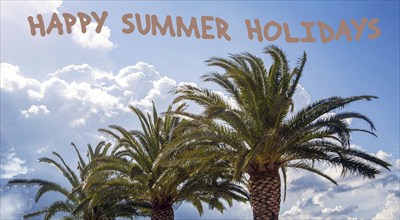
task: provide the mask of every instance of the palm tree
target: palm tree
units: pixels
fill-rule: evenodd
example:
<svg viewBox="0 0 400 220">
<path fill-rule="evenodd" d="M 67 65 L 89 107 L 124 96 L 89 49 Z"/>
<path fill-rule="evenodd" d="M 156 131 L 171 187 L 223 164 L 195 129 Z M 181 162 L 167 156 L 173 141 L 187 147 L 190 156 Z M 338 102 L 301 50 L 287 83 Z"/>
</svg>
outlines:
<svg viewBox="0 0 400 220">
<path fill-rule="evenodd" d="M 371 100 L 378 97 L 366 95 L 347 97 L 331 97 L 319 100 L 309 105 L 297 112 L 293 112 L 293 96 L 300 80 L 306 61 L 306 53 L 300 58 L 297 66 L 291 70 L 284 52 L 276 46 L 267 46 L 263 52 L 272 56 L 273 62 L 267 71 L 262 59 L 249 53 L 234 54 L 227 58 L 213 57 L 206 61 L 207 65 L 222 68 L 224 73 L 213 72 L 203 77 L 205 81 L 214 82 L 226 91 L 227 97 L 218 92 L 191 85 L 185 85 L 177 89 L 178 96 L 174 101 L 191 100 L 205 108 L 201 115 L 185 113 L 175 113 L 189 120 L 197 130 L 187 134 L 187 140 L 196 139 L 200 144 L 206 141 L 215 142 L 214 147 L 209 144 L 203 147 L 215 152 L 209 156 L 229 161 L 234 171 L 234 177 L 237 179 L 248 176 L 248 187 L 254 219 L 278 219 L 281 199 L 281 175 L 284 183 L 284 193 L 286 197 L 286 174 L 288 168 L 301 169 L 315 173 L 337 184 L 334 180 L 317 168 L 316 162 L 322 163 L 341 168 L 343 177 L 348 173 L 368 178 L 373 178 L 380 172 L 376 165 L 389 169 L 390 164 L 360 150 L 352 148 L 350 144 L 350 134 L 355 131 L 359 131 L 374 135 L 375 127 L 371 120 L 362 114 L 355 112 L 339 112 L 343 108 L 353 102 L 361 100 Z M 351 128 L 345 121 L 347 119 L 360 119 L 370 124 L 371 130 Z M 177 147 L 171 154 L 182 151 Z"/>
<path fill-rule="evenodd" d="M 172 146 L 175 140 L 179 138 L 185 131 L 179 128 L 183 121 L 177 117 L 168 114 L 173 111 L 170 105 L 164 118 L 159 116 L 153 103 L 152 114 L 146 114 L 136 107 L 130 107 L 140 121 L 142 130 L 133 130 L 129 131 L 120 126 L 110 125 L 111 130 L 105 129 L 99 130 L 110 135 L 116 139 L 118 144 L 115 157 L 109 157 L 93 163 L 93 168 L 87 167 L 94 174 L 85 184 L 86 189 L 98 185 L 103 185 L 103 190 L 98 191 L 94 197 L 95 200 L 107 197 L 109 198 L 116 194 L 121 195 L 127 195 L 145 208 L 149 208 L 152 220 L 165 220 L 174 219 L 174 213 L 173 206 L 184 202 L 192 204 L 201 215 L 203 211 L 202 203 L 208 204 L 210 208 L 215 208 L 221 212 L 225 209 L 223 201 L 227 202 L 231 207 L 233 200 L 242 201 L 247 201 L 248 197 L 246 192 L 239 185 L 232 183 L 230 174 L 220 171 L 228 167 L 225 161 L 218 160 L 210 161 L 207 165 L 173 160 L 173 156 L 169 158 L 176 165 L 157 163 L 164 151 Z M 100 182 L 97 177 L 104 171 L 114 171 L 117 177 Z M 184 103 L 176 108 L 174 112 L 183 112 L 185 108 Z M 188 151 L 188 155 L 192 153 Z M 122 197 L 119 199 L 127 199 Z"/>
<path fill-rule="evenodd" d="M 136 210 L 132 208 L 132 205 L 128 202 L 124 204 L 114 204 L 104 201 L 98 205 L 91 205 L 89 196 L 91 192 L 85 190 L 81 187 L 82 183 L 87 177 L 83 175 L 82 171 L 92 160 L 106 157 L 111 145 L 110 143 L 100 142 L 93 151 L 93 149 L 89 143 L 88 148 L 88 163 L 83 159 L 76 146 L 72 142 L 72 145 L 75 149 L 79 159 L 78 166 L 79 176 L 67 165 L 62 157 L 57 152 L 52 152 L 59 161 L 59 162 L 50 158 L 44 157 L 39 159 L 39 162 L 49 163 L 58 169 L 68 181 L 72 188 L 68 189 L 58 183 L 41 179 L 16 179 L 8 182 L 8 186 L 24 185 L 40 187 L 38 188 L 35 198 L 35 202 L 38 202 L 46 192 L 55 192 L 59 193 L 65 197 L 65 200 L 55 201 L 45 208 L 40 210 L 23 215 L 25 219 L 37 217 L 44 214 L 44 219 L 48 220 L 50 219 L 60 212 L 69 213 L 69 215 L 62 218 L 65 219 L 82 219 L 87 220 L 98 219 L 107 220 L 115 219 L 115 217 L 130 217 L 136 214 Z"/>
</svg>

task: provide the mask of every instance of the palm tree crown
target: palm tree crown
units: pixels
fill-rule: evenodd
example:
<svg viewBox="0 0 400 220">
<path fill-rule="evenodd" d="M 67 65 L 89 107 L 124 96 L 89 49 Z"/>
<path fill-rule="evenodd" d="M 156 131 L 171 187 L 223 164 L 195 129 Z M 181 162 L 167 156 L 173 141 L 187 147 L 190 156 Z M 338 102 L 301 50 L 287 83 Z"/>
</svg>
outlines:
<svg viewBox="0 0 400 220">
<path fill-rule="evenodd" d="M 208 204 L 210 208 L 215 208 L 222 212 L 225 208 L 222 201 L 226 201 L 230 206 L 233 200 L 247 201 L 247 193 L 239 186 L 230 181 L 231 177 L 228 173 L 218 171 L 228 166 L 223 162 L 210 163 L 206 166 L 193 163 L 180 163 L 176 165 L 157 163 L 165 150 L 173 146 L 175 140 L 179 138 L 185 131 L 180 129 L 181 119 L 170 114 L 173 110 L 169 107 L 164 117 L 159 116 L 153 103 L 152 114 L 146 114 L 136 107 L 130 107 L 139 119 L 142 130 L 135 130 L 129 131 L 120 126 L 114 125 L 109 126 L 113 130 L 101 129 L 101 131 L 109 134 L 117 140 L 117 156 L 99 160 L 92 172 L 96 174 L 105 171 L 114 170 L 117 174 L 115 178 L 99 182 L 95 176 L 87 183 L 86 187 L 91 187 L 91 183 L 104 186 L 103 190 L 98 191 L 97 197 L 107 197 L 115 191 L 134 199 L 144 209 L 149 208 L 152 219 L 174 219 L 173 206 L 184 202 L 192 204 L 201 214 L 203 210 L 202 203 Z M 183 112 L 185 108 L 184 104 L 177 107 L 173 112 Z M 174 160 L 171 156 L 169 160 Z"/>
<path fill-rule="evenodd" d="M 76 146 L 72 142 L 72 145 L 76 151 L 79 160 L 78 167 L 79 175 L 74 172 L 65 162 L 61 155 L 55 152 L 52 152 L 60 162 L 47 157 L 40 158 L 39 162 L 49 163 L 58 169 L 68 181 L 71 186 L 70 190 L 57 183 L 41 179 L 16 179 L 8 182 L 8 186 L 24 185 L 40 187 L 38 188 L 35 198 L 35 202 L 38 202 L 46 192 L 55 192 L 59 193 L 65 197 L 65 200 L 61 200 L 53 202 L 47 207 L 43 209 L 29 213 L 24 215 L 24 219 L 33 218 L 44 214 L 44 219 L 48 220 L 52 218 L 58 213 L 69 213 L 69 215 L 64 216 L 63 219 L 85 219 L 83 220 L 100 219 L 105 220 L 114 219 L 117 217 L 131 217 L 136 214 L 136 210 L 131 208 L 131 204 L 127 203 L 115 204 L 110 203 L 105 200 L 95 205 L 92 205 L 90 196 L 91 192 L 82 188 L 82 183 L 86 180 L 86 176 L 82 172 L 91 162 L 92 160 L 107 157 L 111 145 L 110 143 L 100 142 L 94 150 L 89 143 L 87 152 L 88 158 L 87 163 L 82 157 Z"/>
<path fill-rule="evenodd" d="M 214 72 L 203 76 L 203 80 L 215 83 L 224 89 L 228 97 L 224 97 L 221 93 L 189 85 L 184 85 L 177 90 L 178 97 L 174 101 L 191 100 L 205 108 L 202 115 L 184 113 L 180 115 L 191 119 L 191 126 L 198 129 L 188 136 L 189 140 L 195 138 L 200 144 L 207 140 L 214 142 L 214 146 L 208 145 L 204 146 L 215 150 L 215 154 L 211 155 L 230 161 L 235 173 L 235 178 L 241 178 L 245 174 L 249 176 L 249 183 L 250 199 L 255 219 L 278 219 L 280 200 L 280 170 L 285 184 L 287 168 L 292 168 L 308 170 L 326 178 L 336 184 L 336 182 L 317 168 L 314 162 L 322 162 L 342 169 L 342 175 L 349 173 L 373 179 L 380 172 L 375 165 L 389 169 L 390 164 L 360 150 L 352 148 L 350 144 L 350 134 L 355 131 L 365 132 L 374 135 L 375 127 L 371 120 L 362 114 L 355 112 L 342 112 L 338 111 L 353 102 L 361 100 L 371 100 L 378 97 L 366 95 L 349 97 L 331 97 L 319 100 L 309 105 L 297 112 L 293 112 L 294 107 L 293 98 L 306 62 L 306 53 L 303 54 L 295 68 L 290 69 L 285 53 L 279 48 L 275 46 L 268 46 L 263 50 L 273 58 L 273 64 L 267 70 L 262 59 L 249 53 L 234 54 L 227 58 L 213 57 L 206 61 L 208 65 L 222 68 L 225 73 Z M 351 128 L 345 121 L 347 119 L 361 119 L 370 125 L 371 130 Z"/>
</svg>

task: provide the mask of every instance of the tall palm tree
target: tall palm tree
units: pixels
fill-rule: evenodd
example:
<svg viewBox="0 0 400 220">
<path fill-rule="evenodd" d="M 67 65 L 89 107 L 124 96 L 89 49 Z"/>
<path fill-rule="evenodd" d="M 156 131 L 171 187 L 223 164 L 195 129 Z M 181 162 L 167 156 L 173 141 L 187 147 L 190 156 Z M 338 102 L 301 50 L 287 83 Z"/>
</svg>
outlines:
<svg viewBox="0 0 400 220">
<path fill-rule="evenodd" d="M 142 130 L 127 130 L 120 126 L 111 125 L 109 129 L 100 129 L 100 131 L 107 133 L 116 139 L 118 144 L 116 157 L 109 157 L 104 160 L 99 160 L 97 164 L 93 162 L 93 168 L 88 168 L 94 175 L 86 182 L 85 187 L 89 188 L 94 185 L 103 185 L 103 190 L 98 191 L 94 197 L 101 199 L 105 197 L 111 198 L 115 191 L 120 195 L 128 195 L 144 208 L 149 207 L 152 220 L 167 220 L 174 219 L 174 213 L 173 206 L 184 202 L 192 204 L 202 215 L 203 209 L 202 203 L 208 204 L 210 208 L 215 208 L 222 212 L 225 208 L 222 201 L 226 201 L 231 206 L 233 200 L 242 201 L 247 201 L 248 197 L 246 192 L 238 185 L 229 180 L 233 177 L 228 172 L 219 172 L 228 167 L 225 161 L 217 160 L 211 161 L 206 165 L 174 160 L 176 165 L 157 163 L 164 151 L 172 146 L 175 140 L 179 138 L 186 130 L 179 129 L 182 119 L 168 114 L 173 111 L 171 105 L 164 117 L 159 116 L 153 103 L 152 114 L 146 114 L 136 107 L 130 107 L 140 121 Z M 116 177 L 105 181 L 99 181 L 97 177 L 102 171 L 115 171 Z M 176 108 L 174 112 L 183 112 L 185 108 L 184 103 Z M 173 155 L 168 159 L 173 160 Z M 192 153 L 188 151 L 188 155 Z"/>
<path fill-rule="evenodd" d="M 318 174 L 336 184 L 333 179 L 317 168 L 316 162 L 325 163 L 332 166 L 341 168 L 343 176 L 349 173 L 372 179 L 380 172 L 377 165 L 389 169 L 390 164 L 360 150 L 352 148 L 350 144 L 350 134 L 355 131 L 359 131 L 374 135 L 375 127 L 371 120 L 362 114 L 355 112 L 339 112 L 343 108 L 354 101 L 374 99 L 378 97 L 366 95 L 347 97 L 331 97 L 319 100 L 309 105 L 297 112 L 293 112 L 294 107 L 293 96 L 300 80 L 306 61 L 306 54 L 299 58 L 298 66 L 290 70 L 285 53 L 276 46 L 267 46 L 263 51 L 272 57 L 273 62 L 269 69 L 265 67 L 262 59 L 249 53 L 234 54 L 227 58 L 213 57 L 206 61 L 208 65 L 224 69 L 223 73 L 214 72 L 204 76 L 204 80 L 215 83 L 225 90 L 227 97 L 217 92 L 191 85 L 184 85 L 176 91 L 179 95 L 174 101 L 191 100 L 204 107 L 203 113 L 199 115 L 184 113 L 176 113 L 191 121 L 191 127 L 197 127 L 197 131 L 187 134 L 187 140 L 196 140 L 203 144 L 206 140 L 214 142 L 214 147 L 209 144 L 203 147 L 215 152 L 209 156 L 230 161 L 236 179 L 248 176 L 248 187 L 254 219 L 278 219 L 281 199 L 281 176 L 283 177 L 284 191 L 286 197 L 286 174 L 288 168 L 302 169 Z M 345 121 L 347 119 L 360 119 L 370 124 L 371 130 L 351 128 Z M 181 150 L 177 148 L 174 152 Z"/>
<path fill-rule="evenodd" d="M 95 219 L 110 220 L 120 216 L 123 217 L 130 217 L 136 214 L 136 210 L 132 208 L 132 205 L 128 202 L 124 204 L 113 204 L 106 201 L 103 201 L 97 205 L 92 206 L 90 202 L 90 192 L 85 190 L 81 187 L 82 183 L 87 177 L 83 175 L 82 171 L 92 160 L 106 157 L 111 145 L 110 143 L 100 142 L 94 150 L 89 143 L 88 148 L 88 162 L 85 162 L 76 146 L 72 143 L 72 145 L 75 149 L 79 159 L 78 166 L 79 175 L 74 172 L 65 162 L 63 158 L 58 153 L 54 152 L 53 153 L 59 162 L 47 157 L 40 158 L 38 162 L 44 162 L 50 164 L 58 169 L 68 181 L 72 188 L 69 189 L 55 182 L 39 179 L 17 179 L 9 181 L 7 186 L 15 186 L 19 185 L 36 186 L 40 187 L 38 188 L 35 198 L 35 202 L 38 202 L 46 192 L 55 192 L 59 193 L 65 197 L 65 200 L 59 200 L 52 203 L 50 205 L 43 209 L 29 213 L 24 215 L 24 219 L 33 218 L 44 214 L 44 219 L 48 220 L 55 216 L 59 212 L 70 213 L 62 219 L 79 219 L 90 220 Z"/>
</svg>

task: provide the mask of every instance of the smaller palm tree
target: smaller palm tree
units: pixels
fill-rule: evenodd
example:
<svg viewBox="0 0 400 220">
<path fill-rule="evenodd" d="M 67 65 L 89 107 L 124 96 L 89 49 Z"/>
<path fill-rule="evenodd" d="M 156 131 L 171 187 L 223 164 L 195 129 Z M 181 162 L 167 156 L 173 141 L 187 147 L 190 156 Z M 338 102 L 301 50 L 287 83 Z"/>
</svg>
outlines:
<svg viewBox="0 0 400 220">
<path fill-rule="evenodd" d="M 233 200 L 247 201 L 249 195 L 238 185 L 231 182 L 232 176 L 227 172 L 220 172 L 229 167 L 225 161 L 211 160 L 206 165 L 179 160 L 173 156 L 169 158 L 170 164 L 158 163 L 164 152 L 170 148 L 186 129 L 180 129 L 183 121 L 177 117 L 171 115 L 172 106 L 169 107 L 164 117 L 159 116 L 153 103 L 153 113 L 147 115 L 137 108 L 131 106 L 130 109 L 136 114 L 140 121 L 142 130 L 128 130 L 116 125 L 109 126 L 113 130 L 99 129 L 117 139 L 116 156 L 104 158 L 93 163 L 87 170 L 93 173 L 84 184 L 86 188 L 96 187 L 101 184 L 103 189 L 95 192 L 94 201 L 106 198 L 133 199 L 143 208 L 147 208 L 152 220 L 168 220 L 174 218 L 173 206 L 184 202 L 192 204 L 198 211 L 201 216 L 203 212 L 202 202 L 208 204 L 210 208 L 214 208 L 222 212 L 225 208 L 222 201 L 226 201 L 231 207 Z M 98 176 L 101 176 L 101 172 L 115 171 L 115 178 L 99 180 Z M 185 110 L 185 105 L 179 105 L 174 112 L 181 112 Z M 189 151 L 185 155 L 191 157 L 196 155 Z"/>
<path fill-rule="evenodd" d="M 46 192 L 55 192 L 59 193 L 65 197 L 65 200 L 60 200 L 53 202 L 45 208 L 24 215 L 24 219 L 33 218 L 44 214 L 44 219 L 48 220 L 54 217 L 56 214 L 61 212 L 70 214 L 62 218 L 65 219 L 83 219 L 87 220 L 98 219 L 114 219 L 119 216 L 130 217 L 136 214 L 136 210 L 132 208 L 131 204 L 128 203 L 112 204 L 106 201 L 100 202 L 93 206 L 89 199 L 90 192 L 85 190 L 81 187 L 82 183 L 87 177 L 83 175 L 82 171 L 92 160 L 106 157 L 111 145 L 110 143 L 100 142 L 93 151 L 93 149 L 89 143 L 88 148 L 88 162 L 85 162 L 76 146 L 72 143 L 79 159 L 78 166 L 79 176 L 67 165 L 62 157 L 57 152 L 52 152 L 59 161 L 45 157 L 39 159 L 39 162 L 49 163 L 58 169 L 68 181 L 71 186 L 69 189 L 55 182 L 39 179 L 16 179 L 8 182 L 8 186 L 16 186 L 20 185 L 35 186 L 39 187 L 35 197 L 35 202 L 38 202 Z"/>
</svg>

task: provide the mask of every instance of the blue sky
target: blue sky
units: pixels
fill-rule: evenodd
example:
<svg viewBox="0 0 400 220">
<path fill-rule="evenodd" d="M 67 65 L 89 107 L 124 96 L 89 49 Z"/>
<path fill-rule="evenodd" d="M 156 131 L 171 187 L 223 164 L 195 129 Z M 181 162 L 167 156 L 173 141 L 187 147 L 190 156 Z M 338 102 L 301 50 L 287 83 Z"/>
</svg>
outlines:
<svg viewBox="0 0 400 220">
<path fill-rule="evenodd" d="M 282 2 L 264 1 L 182 1 L 100 2 L 1 1 L 1 208 L 1 219 L 20 219 L 24 212 L 42 207 L 53 199 L 50 195 L 38 204 L 34 204 L 32 197 L 35 189 L 8 189 L 3 186 L 12 178 L 24 178 L 41 177 L 63 182 L 58 173 L 44 164 L 37 164 L 38 157 L 49 156 L 53 150 L 59 152 L 73 165 L 76 161 L 69 143 L 74 142 L 84 151 L 87 143 L 95 144 L 103 138 L 96 130 L 111 124 L 120 124 L 130 128 L 137 128 L 134 116 L 125 109 L 129 105 L 135 105 L 147 110 L 151 99 L 155 101 L 161 112 L 173 98 L 169 91 L 184 82 L 193 82 L 202 86 L 210 86 L 198 80 L 201 75 L 216 70 L 204 65 L 204 61 L 211 56 L 226 56 L 230 53 L 248 51 L 264 58 L 268 66 L 271 60 L 261 52 L 263 47 L 272 43 L 280 46 L 285 50 L 293 66 L 303 51 L 307 51 L 308 61 L 295 102 L 300 106 L 321 98 L 335 95 L 346 96 L 368 94 L 379 96 L 378 100 L 351 105 L 348 109 L 359 111 L 369 116 L 376 124 L 378 137 L 355 134 L 352 140 L 354 146 L 368 151 L 393 163 L 393 172 L 384 172 L 374 181 L 350 177 L 341 179 L 334 169 L 322 166 L 325 171 L 338 179 L 340 186 L 336 187 L 312 175 L 300 172 L 292 172 L 289 179 L 288 200 L 282 205 L 281 214 L 283 218 L 379 218 L 399 216 L 399 120 L 399 1 L 356 1 L 344 2 L 286 1 Z M 139 13 L 143 20 L 146 14 L 155 15 L 162 22 L 168 14 L 174 19 L 180 15 L 186 22 L 193 16 L 199 21 L 201 16 L 219 17 L 229 24 L 228 33 L 232 40 L 216 39 L 211 40 L 181 37 L 142 35 L 135 30 L 132 34 L 124 34 L 121 29 L 126 27 L 120 18 L 127 13 Z M 313 35 L 318 41 L 314 43 L 286 43 L 283 33 L 275 42 L 251 40 L 247 37 L 245 19 L 258 19 L 263 26 L 272 20 L 280 24 L 287 23 L 293 37 L 306 37 L 305 29 L 299 24 L 303 21 L 327 23 L 336 34 L 343 19 L 348 24 L 353 40 L 348 42 L 345 37 L 323 44 L 316 26 L 311 30 Z M 58 35 L 55 31 L 44 37 L 30 34 L 27 17 L 42 14 L 47 25 L 52 13 L 87 13 L 107 11 L 108 16 L 100 34 L 95 34 L 92 27 L 85 36 L 79 33 L 79 28 L 74 29 L 72 34 Z M 222 216 L 214 211 L 206 211 L 202 219 L 251 219 L 251 212 L 249 204 L 235 204 L 234 209 L 228 209 Z M 374 32 L 366 26 L 359 41 L 355 41 L 356 30 L 351 23 L 352 18 L 359 24 L 363 18 L 380 20 L 376 25 L 382 32 L 376 40 L 367 37 Z M 176 218 L 199 218 L 193 208 L 184 204 L 176 209 Z M 363 128 L 367 125 L 352 120 L 352 125 Z M 16 202 L 13 207 L 5 205 L 10 201 Z"/>
</svg>

